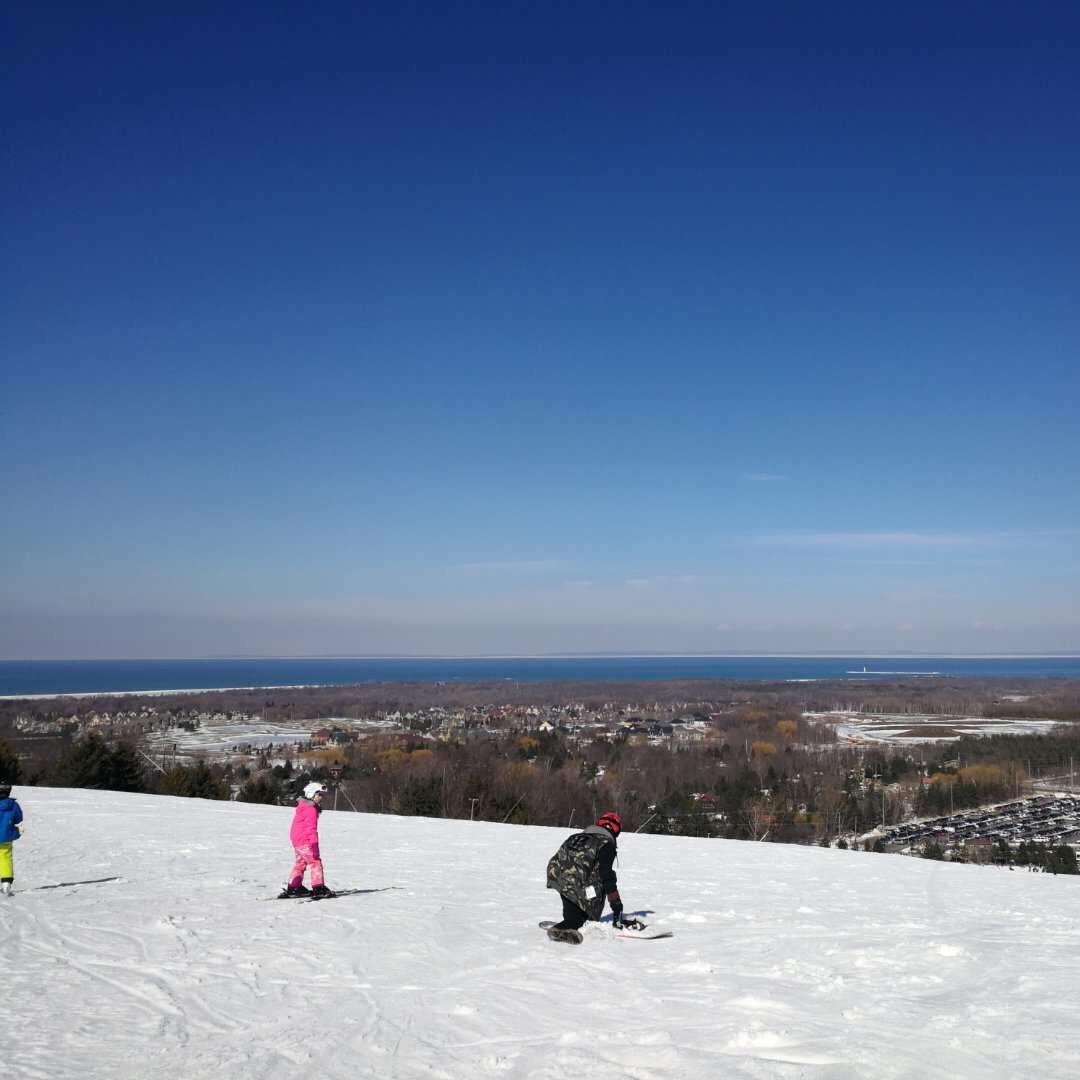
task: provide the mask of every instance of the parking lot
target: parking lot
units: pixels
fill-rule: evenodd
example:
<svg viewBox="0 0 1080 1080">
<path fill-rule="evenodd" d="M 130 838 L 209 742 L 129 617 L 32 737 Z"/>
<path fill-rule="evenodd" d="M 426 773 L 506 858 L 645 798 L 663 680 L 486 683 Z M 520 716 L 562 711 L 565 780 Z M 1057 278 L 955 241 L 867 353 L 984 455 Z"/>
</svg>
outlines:
<svg viewBox="0 0 1080 1080">
<path fill-rule="evenodd" d="M 934 842 L 944 845 L 963 845 L 971 841 L 994 841 L 1003 839 L 1011 845 L 1027 842 L 1054 844 L 1080 842 L 1080 796 L 1068 794 L 1047 794 L 1034 796 L 1009 803 L 963 811 L 954 815 L 887 827 L 883 833 L 885 844 L 890 850 L 903 851 Z"/>
</svg>

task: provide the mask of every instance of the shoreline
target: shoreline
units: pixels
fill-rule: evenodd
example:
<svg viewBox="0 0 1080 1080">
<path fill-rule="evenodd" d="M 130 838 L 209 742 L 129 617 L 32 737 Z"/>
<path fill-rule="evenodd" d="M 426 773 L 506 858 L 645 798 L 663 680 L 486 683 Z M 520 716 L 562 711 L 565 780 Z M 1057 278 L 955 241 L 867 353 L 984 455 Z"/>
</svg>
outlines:
<svg viewBox="0 0 1080 1080">
<path fill-rule="evenodd" d="M 41 700 L 68 698 L 147 696 L 162 696 L 180 694 L 221 693 L 243 691 L 295 689 L 316 689 L 337 686 L 347 686 L 355 684 L 340 684 L 315 683 L 311 684 L 288 684 L 221 687 L 189 688 L 87 691 L 0 695 L 0 701 Z"/>
<path fill-rule="evenodd" d="M 941 654 L 877 655 L 769 654 L 620 654 L 616 655 L 515 657 L 303 659 L 80 661 L 0 661 L 0 702 L 72 699 L 222 694 L 424 684 L 460 687 L 467 686 L 562 683 L 651 683 L 690 682 L 759 683 L 860 682 L 917 679 L 1080 680 L 1080 655 L 947 655 Z M 146 686 L 147 681 L 172 683 L 164 687 Z M 107 685 L 103 690 L 86 686 L 97 682 Z"/>
<path fill-rule="evenodd" d="M 918 682 L 944 678 L 974 681 L 1032 679 L 1067 681 L 1080 681 L 1080 675 L 962 674 L 878 672 L 855 672 L 831 676 L 777 676 L 773 678 L 751 678 L 732 676 L 697 676 L 665 678 L 605 679 L 570 678 L 531 680 L 506 679 L 402 680 L 373 679 L 363 682 L 257 685 L 241 686 L 155 689 L 68 691 L 46 693 L 21 693 L 0 695 L 0 702 L 37 701 L 72 699 L 132 697 L 157 697 L 238 692 L 295 690 L 344 689 L 359 687 L 451 686 L 457 689 L 489 686 L 497 682 L 521 686 L 545 687 L 553 683 L 592 684 L 656 684 L 696 682 L 773 685 L 782 684 L 843 683 L 866 684 L 869 677 L 880 677 L 887 680 L 902 679 Z"/>
</svg>

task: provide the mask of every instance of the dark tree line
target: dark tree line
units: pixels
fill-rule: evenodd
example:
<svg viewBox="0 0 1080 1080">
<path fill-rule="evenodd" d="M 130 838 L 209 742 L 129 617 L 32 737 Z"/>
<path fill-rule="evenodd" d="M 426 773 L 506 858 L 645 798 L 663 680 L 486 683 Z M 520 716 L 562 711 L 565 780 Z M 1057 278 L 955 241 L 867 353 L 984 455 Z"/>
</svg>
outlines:
<svg viewBox="0 0 1080 1080">
<path fill-rule="evenodd" d="M 22 772 L 18 756 L 12 747 L 4 740 L 0 738 L 0 782 L 12 785 L 19 782 Z"/>
<path fill-rule="evenodd" d="M 124 739 L 109 741 L 94 733 L 72 741 L 53 740 L 57 752 L 24 782 L 288 805 L 310 778 L 340 785 L 341 809 L 568 827 L 584 825 L 604 809 L 617 808 L 629 829 L 669 834 L 812 843 L 864 832 L 883 822 L 890 824 L 916 816 L 934 816 L 1015 796 L 1028 779 L 1017 759 L 1025 757 L 1059 768 L 1075 749 L 1080 760 L 1080 738 L 1072 728 L 1050 736 L 1006 736 L 898 751 L 859 749 L 837 743 L 831 733 L 786 706 L 730 708 L 705 741 L 652 743 L 644 738 L 621 736 L 574 743 L 559 729 L 542 733 L 462 733 L 458 738 L 434 740 L 418 734 L 383 735 L 333 748 L 338 762 L 331 775 L 328 752 L 273 767 L 265 756 L 250 767 L 197 762 L 159 772 Z M 19 779 L 19 759 L 0 741 L 0 771 Z"/>
<path fill-rule="evenodd" d="M 151 768 L 132 743 L 122 740 L 109 743 L 95 732 L 70 742 L 35 781 L 45 786 L 84 788 L 125 792 L 148 793 L 217 799 L 225 799 L 230 797 L 229 774 L 232 770 L 200 762 L 189 766 L 178 765 L 162 774 Z"/>
</svg>

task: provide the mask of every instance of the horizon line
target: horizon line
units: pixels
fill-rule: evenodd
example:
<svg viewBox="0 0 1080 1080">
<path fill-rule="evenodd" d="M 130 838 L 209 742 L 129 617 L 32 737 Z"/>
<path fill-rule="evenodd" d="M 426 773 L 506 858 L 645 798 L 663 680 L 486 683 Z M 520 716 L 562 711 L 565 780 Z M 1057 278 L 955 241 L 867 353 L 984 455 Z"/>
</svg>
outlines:
<svg viewBox="0 0 1080 1080">
<path fill-rule="evenodd" d="M 836 659 L 888 659 L 910 657 L 935 657 L 943 659 L 1080 659 L 1080 651 L 1001 652 L 917 651 L 844 651 L 794 651 L 759 652 L 755 651 L 701 652 L 677 651 L 602 651 L 523 653 L 359 653 L 249 654 L 235 653 L 182 656 L 123 657 L 60 657 L 0 658 L 0 663 L 140 663 L 163 662 L 368 660 L 502 660 L 595 659 Z"/>
</svg>

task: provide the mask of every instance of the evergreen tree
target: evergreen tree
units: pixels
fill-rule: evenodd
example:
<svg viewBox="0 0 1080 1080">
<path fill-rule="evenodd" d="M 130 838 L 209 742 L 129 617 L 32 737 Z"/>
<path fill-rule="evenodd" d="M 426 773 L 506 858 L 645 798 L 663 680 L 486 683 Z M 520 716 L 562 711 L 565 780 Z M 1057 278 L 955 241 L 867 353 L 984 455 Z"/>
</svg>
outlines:
<svg viewBox="0 0 1080 1080">
<path fill-rule="evenodd" d="M 160 789 L 163 794 L 185 797 L 224 800 L 228 798 L 229 793 L 226 785 L 216 777 L 206 763 L 201 761 L 190 767 L 178 765 L 169 770 L 161 779 Z"/>
<path fill-rule="evenodd" d="M 280 786 L 271 779 L 248 780 L 241 788 L 236 800 L 241 802 L 280 805 L 283 800 L 283 792 Z"/>
<path fill-rule="evenodd" d="M 1017 865 L 1027 865 L 1035 867 L 1043 867 L 1046 855 L 1046 850 L 1044 846 L 1030 841 L 1024 841 L 1019 846 L 1016 858 Z"/>
<path fill-rule="evenodd" d="M 112 754 L 99 735 L 91 733 L 72 743 L 62 754 L 47 774 L 47 782 L 50 786 L 107 789 L 111 778 Z"/>
<path fill-rule="evenodd" d="M 1056 874 L 1066 874 L 1075 875 L 1079 873 L 1076 854 L 1072 847 L 1063 844 L 1054 848 L 1047 853 L 1044 864 L 1044 871 Z"/>
<path fill-rule="evenodd" d="M 143 792 L 147 790 L 144 771 L 137 752 L 132 744 L 120 741 L 111 751 L 107 786 L 110 790 L 126 792 Z"/>
<path fill-rule="evenodd" d="M 399 796 L 399 811 L 402 815 L 436 817 L 441 816 L 442 804 L 442 784 L 439 776 L 433 775 L 426 777 L 417 777 L 407 780 Z"/>
<path fill-rule="evenodd" d="M 0 738 L 0 782 L 12 785 L 18 782 L 21 776 L 21 770 L 18 756 L 8 743 Z"/>
<path fill-rule="evenodd" d="M 52 786 L 87 788 L 133 792 L 147 791 L 145 776 L 135 748 L 130 743 L 122 742 L 111 749 L 99 735 L 92 733 L 79 739 L 67 748 L 46 775 L 46 782 Z"/>
</svg>

